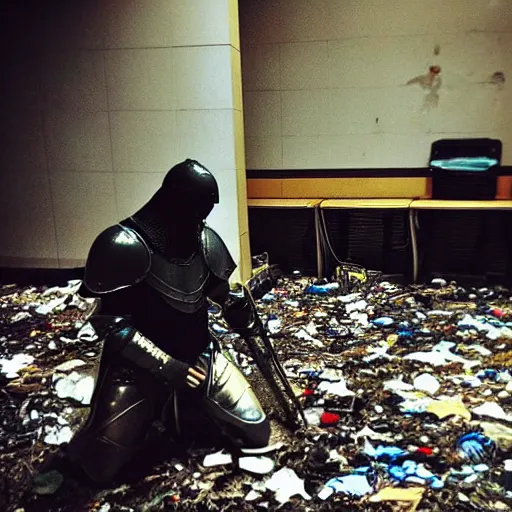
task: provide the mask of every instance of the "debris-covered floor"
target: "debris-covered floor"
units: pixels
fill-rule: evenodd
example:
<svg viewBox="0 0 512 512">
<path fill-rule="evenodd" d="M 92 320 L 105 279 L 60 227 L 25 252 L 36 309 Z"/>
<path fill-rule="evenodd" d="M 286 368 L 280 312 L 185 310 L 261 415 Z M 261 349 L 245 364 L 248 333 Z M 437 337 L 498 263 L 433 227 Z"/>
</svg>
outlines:
<svg viewBox="0 0 512 512">
<path fill-rule="evenodd" d="M 294 388 L 301 397 L 310 426 L 263 456 L 233 461 L 229 454 L 205 449 L 180 452 L 157 449 L 161 457 L 152 464 L 150 455 L 131 476 L 107 489 L 94 489 L 56 471 L 36 476 L 43 461 L 66 444 L 87 413 L 100 348 L 92 330 L 82 322 L 91 305 L 75 296 L 79 281 L 62 288 L 21 288 L 11 284 L 0 287 L 0 510 L 90 511 L 209 510 L 396 510 L 419 511 L 512 510 L 512 453 L 512 305 L 510 292 L 504 289 L 466 289 L 438 280 L 427 286 L 402 286 L 381 282 L 360 293 L 341 296 L 336 284 L 311 287 L 311 280 L 286 278 L 259 302 L 260 312 Z M 226 331 L 212 315 L 213 327 L 247 375 L 254 371 L 241 339 Z"/>
</svg>

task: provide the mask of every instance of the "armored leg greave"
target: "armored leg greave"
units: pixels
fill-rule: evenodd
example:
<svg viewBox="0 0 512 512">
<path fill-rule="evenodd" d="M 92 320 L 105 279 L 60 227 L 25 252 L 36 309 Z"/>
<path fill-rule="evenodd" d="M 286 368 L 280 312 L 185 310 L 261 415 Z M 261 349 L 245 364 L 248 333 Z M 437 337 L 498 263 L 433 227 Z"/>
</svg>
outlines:
<svg viewBox="0 0 512 512">
<path fill-rule="evenodd" d="M 91 413 L 87 423 L 72 441 L 69 447 L 69 457 L 73 462 L 77 463 L 91 480 L 100 483 L 105 483 L 111 480 L 130 459 L 136 450 L 143 442 L 154 417 L 154 407 L 153 400 L 146 387 L 134 373 L 124 370 L 107 368 L 95 391 Z"/>
</svg>

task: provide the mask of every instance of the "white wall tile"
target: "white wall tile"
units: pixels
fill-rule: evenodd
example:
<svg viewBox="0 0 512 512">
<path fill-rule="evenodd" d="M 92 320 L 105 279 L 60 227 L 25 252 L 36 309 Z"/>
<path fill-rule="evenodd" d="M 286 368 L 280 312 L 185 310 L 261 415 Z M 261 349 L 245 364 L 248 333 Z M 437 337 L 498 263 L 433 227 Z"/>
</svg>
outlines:
<svg viewBox="0 0 512 512">
<path fill-rule="evenodd" d="M 424 133 L 428 131 L 429 127 L 429 120 L 431 113 L 434 109 L 426 99 L 426 91 L 413 86 L 400 86 L 391 88 L 373 89 L 369 92 L 373 93 L 373 99 L 368 101 L 373 107 L 368 113 L 375 113 L 369 118 L 373 124 L 373 133 L 386 133 L 399 134 Z"/>
<path fill-rule="evenodd" d="M 281 135 L 281 104 L 280 93 L 277 91 L 248 91 L 244 93 L 244 110 L 245 132 L 246 136 L 277 135 Z"/>
<path fill-rule="evenodd" d="M 320 40 L 324 40 L 329 36 L 325 34 L 328 26 L 328 12 L 325 0 L 286 0 L 283 2 L 278 2 L 280 5 L 280 24 L 278 32 L 278 36 L 281 42 L 315 41 Z"/>
<path fill-rule="evenodd" d="M 50 109 L 61 109 L 91 111 L 107 111 L 107 99 L 103 52 L 99 51 L 80 51 L 66 52 L 64 48 L 59 52 L 48 53 L 43 60 L 41 86 L 43 107 Z"/>
<path fill-rule="evenodd" d="M 235 140 L 233 110 L 186 110 L 177 112 L 177 122 L 178 153 L 180 159 L 191 158 L 197 160 L 211 170 L 235 168 Z"/>
<path fill-rule="evenodd" d="M 276 63 L 262 55 L 264 43 L 269 49 L 280 43 L 280 55 L 283 167 L 350 167 L 423 166 L 427 160 L 434 131 L 444 135 L 464 133 L 469 136 L 508 132 L 512 122 L 512 90 L 507 79 L 512 72 L 512 2 L 501 0 L 450 1 L 436 0 L 399 0 L 392 2 L 377 0 L 337 0 L 309 1 L 283 0 L 279 2 L 262 1 L 240 4 L 240 13 L 246 92 L 254 88 L 277 87 L 277 80 L 268 71 Z M 260 98 L 246 93 L 246 148 L 248 166 L 255 168 L 269 167 L 279 161 L 279 141 L 268 133 L 269 120 L 260 121 L 263 108 L 257 104 Z M 426 75 L 431 65 L 441 65 L 441 84 L 436 107 L 434 95 L 417 84 L 406 85 L 409 81 Z M 494 72 L 502 72 L 506 79 L 505 85 L 491 85 Z M 327 84 L 322 83 L 326 45 L 328 49 Z"/>
<path fill-rule="evenodd" d="M 36 174 L 21 172 L 7 172 L 3 171 L 0 175 L 0 217 L 2 221 L 0 225 L 0 253 L 1 257 L 22 258 L 48 258 L 57 259 L 57 249 L 48 176 L 45 172 Z"/>
<path fill-rule="evenodd" d="M 373 38 L 351 39 L 328 42 L 330 63 L 330 86 L 334 88 L 341 87 L 381 87 L 406 84 L 410 79 L 428 72 L 428 67 L 433 64 L 431 58 L 435 44 L 435 38 L 431 35 L 406 38 Z"/>
<path fill-rule="evenodd" d="M 112 159 L 110 143 L 108 112 L 83 112 L 64 110 L 53 110 L 45 113 L 45 130 L 49 167 L 53 171 L 57 170 L 76 171 L 112 171 Z"/>
<path fill-rule="evenodd" d="M 348 135 L 330 138 L 330 160 L 329 165 L 334 168 L 375 168 L 398 167 L 423 167 L 427 166 L 430 149 L 430 143 L 427 135 L 419 133 L 417 134 L 383 134 L 361 135 Z"/>
<path fill-rule="evenodd" d="M 135 48 L 170 47 L 172 43 L 172 6 L 170 0 L 153 0 L 149 2 L 142 2 L 138 0 L 103 0 L 101 15 L 104 22 L 105 44 L 107 48 Z"/>
<path fill-rule="evenodd" d="M 288 169 L 321 168 L 327 168 L 331 167 L 331 158 L 332 136 L 300 136 L 294 137 L 286 136 L 282 138 L 283 148 L 283 168 Z"/>
<path fill-rule="evenodd" d="M 240 21 L 242 41 L 251 44 L 269 42 L 291 42 L 325 40 L 328 36 L 326 29 L 328 25 L 328 12 L 325 0 L 279 0 L 281 1 L 245 2 L 240 4 Z"/>
<path fill-rule="evenodd" d="M 175 83 L 177 99 L 177 109 L 214 109 L 233 108 L 233 98 L 231 64 L 231 46 L 209 46 L 207 47 L 184 47 L 175 49 Z"/>
<path fill-rule="evenodd" d="M 430 117 L 430 131 L 435 132 L 454 132 L 469 133 L 474 132 L 497 131 L 507 128 L 506 119 L 510 103 L 506 100 L 508 99 L 504 92 L 489 84 L 480 84 L 454 89 L 442 89 L 439 94 L 439 104 L 437 108 L 432 109 Z"/>
<path fill-rule="evenodd" d="M 166 173 L 152 173 L 154 172 L 140 173 L 135 172 L 127 173 L 120 172 L 114 174 L 115 191 L 118 216 L 120 220 L 128 217 L 132 215 L 145 204 L 149 201 L 149 200 L 160 187 L 162 183 Z"/>
<path fill-rule="evenodd" d="M 109 105 L 110 110 L 170 110 L 176 108 L 173 66 L 173 48 L 153 48 L 151 49 L 121 50 L 114 50 L 106 52 L 106 65 Z"/>
<path fill-rule="evenodd" d="M 281 136 L 276 135 L 271 137 L 261 136 L 256 137 L 246 136 L 245 142 L 246 166 L 249 169 L 279 169 L 283 168 L 282 140 Z"/>
<path fill-rule="evenodd" d="M 329 59 L 327 41 L 319 42 L 297 43 L 284 44 L 280 45 L 281 79 L 281 87 L 283 90 L 290 89 L 306 89 L 325 88 L 329 86 Z"/>
<path fill-rule="evenodd" d="M 448 2 L 441 0 L 395 0 L 391 2 L 384 2 L 380 0 L 326 0 L 326 8 L 332 37 L 346 37 L 432 34 L 463 33 L 473 31 L 509 31 L 512 18 L 512 6 L 508 0 L 472 0 L 470 4 L 465 0 L 452 0 Z"/>
<path fill-rule="evenodd" d="M 171 8 L 171 22 L 172 40 L 174 46 L 190 46 L 211 45 L 230 44 L 230 35 L 229 0 L 210 0 L 206 2 L 202 0 L 170 0 Z"/>
<path fill-rule="evenodd" d="M 262 2 L 243 2 L 240 6 L 240 34 L 242 47 L 249 44 L 254 44 L 273 43 L 281 41 L 280 32 L 280 27 L 282 22 L 281 7 L 282 2 L 268 1 Z"/>
<path fill-rule="evenodd" d="M 51 183 L 53 204 L 55 215 L 59 258 L 70 259 L 82 259 L 86 257 L 93 241 L 101 231 L 119 220 L 115 200 L 113 173 L 83 173 L 68 172 L 64 173 L 56 173 L 51 176 Z"/>
<path fill-rule="evenodd" d="M 381 102 L 379 94 L 386 89 L 362 88 L 331 89 L 331 101 L 332 121 L 330 134 L 334 135 L 347 134 L 369 134 L 379 130 L 379 122 L 375 120 L 381 116 L 380 109 Z"/>
<path fill-rule="evenodd" d="M 111 113 L 112 150 L 114 171 L 119 172 L 166 172 L 177 160 L 176 112 L 172 111 L 117 111 Z"/>
<path fill-rule="evenodd" d="M 443 84 L 449 87 L 463 86 L 472 83 L 482 83 L 489 82 L 494 72 L 503 72 L 508 77 L 512 72 L 512 34 L 473 32 L 455 35 L 439 37 L 440 54 L 437 60 L 442 69 Z"/>
<path fill-rule="evenodd" d="M 247 45 L 241 50 L 243 81 L 243 89 L 247 91 L 260 90 L 278 90 L 280 86 L 279 44 L 262 44 L 260 45 Z"/>
<path fill-rule="evenodd" d="M 281 95 L 282 99 L 282 131 L 283 135 L 326 135 L 331 134 L 333 115 L 331 101 L 331 91 L 327 89 L 320 89 L 318 90 L 286 91 L 282 91 Z M 265 134 L 266 132 L 256 130 L 249 134 L 255 136 Z"/>
<path fill-rule="evenodd" d="M 41 114 L 38 108 L 25 108 L 12 111 L 3 111 L 0 123 L 0 167 L 3 173 L 26 171 L 39 173 L 47 168 Z"/>
</svg>

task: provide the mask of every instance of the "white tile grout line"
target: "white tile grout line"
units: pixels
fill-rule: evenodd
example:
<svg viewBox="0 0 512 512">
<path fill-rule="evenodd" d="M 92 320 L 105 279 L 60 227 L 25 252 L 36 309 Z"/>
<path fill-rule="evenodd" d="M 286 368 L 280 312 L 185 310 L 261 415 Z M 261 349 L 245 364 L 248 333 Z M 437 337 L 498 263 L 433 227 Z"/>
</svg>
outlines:
<svg viewBox="0 0 512 512">
<path fill-rule="evenodd" d="M 110 147 L 111 169 L 113 187 L 114 195 L 114 199 L 116 214 L 117 219 L 119 220 L 119 213 L 117 192 L 116 185 L 115 175 L 114 160 L 113 145 L 112 136 L 111 119 L 110 102 L 110 98 L 108 84 L 107 70 L 106 55 L 106 51 L 102 52 L 103 71 L 107 108 L 107 116 L 109 137 Z"/>
<path fill-rule="evenodd" d="M 48 143 L 46 135 L 44 111 L 49 112 L 45 109 L 43 109 L 42 92 L 43 68 L 41 60 L 38 60 L 38 100 L 39 120 L 44 151 L 45 167 L 47 182 L 49 189 L 49 193 L 53 228 L 58 268 L 60 268 L 60 254 L 59 241 L 57 231 L 57 225 L 54 204 L 54 197 L 52 189 L 49 152 Z"/>
</svg>

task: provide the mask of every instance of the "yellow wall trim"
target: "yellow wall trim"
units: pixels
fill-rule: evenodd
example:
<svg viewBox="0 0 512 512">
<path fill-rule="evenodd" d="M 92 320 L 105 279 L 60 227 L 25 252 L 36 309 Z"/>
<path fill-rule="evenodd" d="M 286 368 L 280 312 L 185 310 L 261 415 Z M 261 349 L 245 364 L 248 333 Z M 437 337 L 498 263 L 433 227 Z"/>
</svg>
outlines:
<svg viewBox="0 0 512 512">
<path fill-rule="evenodd" d="M 307 198 L 316 197 L 328 199 L 345 198 L 429 198 L 429 178 L 322 178 L 318 179 L 310 178 L 293 178 L 291 179 L 247 179 L 247 186 L 248 198 Z"/>
</svg>

